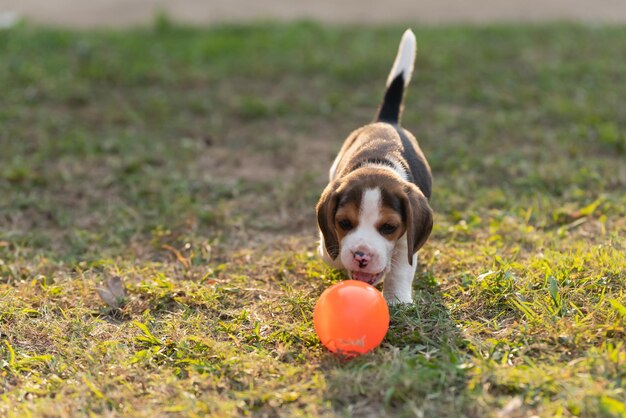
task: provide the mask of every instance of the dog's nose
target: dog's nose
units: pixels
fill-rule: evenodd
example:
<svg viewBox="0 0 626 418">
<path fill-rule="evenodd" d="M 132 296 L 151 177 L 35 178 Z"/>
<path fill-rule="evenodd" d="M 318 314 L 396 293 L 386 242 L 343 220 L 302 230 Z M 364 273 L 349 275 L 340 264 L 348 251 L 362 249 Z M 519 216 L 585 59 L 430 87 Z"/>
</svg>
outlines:
<svg viewBox="0 0 626 418">
<path fill-rule="evenodd" d="M 360 268 L 363 268 L 367 266 L 371 259 L 371 256 L 361 251 L 355 251 L 353 255 L 353 260 L 357 263 Z"/>
</svg>

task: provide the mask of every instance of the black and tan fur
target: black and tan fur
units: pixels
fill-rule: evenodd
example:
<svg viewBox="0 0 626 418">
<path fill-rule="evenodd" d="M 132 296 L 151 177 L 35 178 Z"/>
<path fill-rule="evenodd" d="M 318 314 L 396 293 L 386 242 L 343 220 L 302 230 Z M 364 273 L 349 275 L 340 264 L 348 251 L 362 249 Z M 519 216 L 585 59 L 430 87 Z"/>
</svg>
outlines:
<svg viewBox="0 0 626 418">
<path fill-rule="evenodd" d="M 357 274 L 358 277 L 376 278 L 378 283 L 385 279 L 385 296 L 392 302 L 411 302 L 410 285 L 415 271 L 416 253 L 428 239 L 433 225 L 433 214 L 429 205 L 432 189 L 431 170 L 414 136 L 399 125 L 405 87 L 410 79 L 412 68 L 412 57 L 408 57 L 412 35 L 414 58 L 414 35 L 408 30 L 403 38 L 383 101 L 375 121 L 352 132 L 345 141 L 331 169 L 329 183 L 323 192 L 317 206 L 317 218 L 321 236 L 321 253 L 331 265 L 358 273 L 358 267 L 346 266 L 350 255 L 339 257 L 347 234 L 358 230 L 360 217 L 363 210 L 361 200 L 366 190 L 378 190 L 380 195 L 379 216 L 375 226 L 384 238 L 394 244 L 388 263 L 388 271 L 380 278 L 372 272 Z M 400 249 L 405 250 L 401 261 L 397 254 Z M 399 266 L 398 270 L 398 274 L 394 274 L 394 266 Z M 352 228 L 343 231 L 348 222 Z M 401 273 L 412 277 L 397 277 Z M 395 227 L 393 233 L 386 233 Z"/>
</svg>

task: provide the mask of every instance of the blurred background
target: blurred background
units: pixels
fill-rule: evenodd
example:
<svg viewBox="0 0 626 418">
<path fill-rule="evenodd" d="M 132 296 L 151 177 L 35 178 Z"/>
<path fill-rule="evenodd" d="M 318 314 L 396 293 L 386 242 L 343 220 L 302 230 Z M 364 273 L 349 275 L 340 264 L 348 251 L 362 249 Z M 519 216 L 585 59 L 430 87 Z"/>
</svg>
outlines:
<svg viewBox="0 0 626 418">
<path fill-rule="evenodd" d="M 346 0 L 339 2 L 332 0 L 319 0 L 314 2 L 279 0 L 250 1 L 242 0 L 94 0 L 0 0 L 0 12 L 11 12 L 35 22 L 56 25 L 68 25 L 79 27 L 131 25 L 150 22 L 156 13 L 164 13 L 178 21 L 198 24 L 218 22 L 243 22 L 253 20 L 276 20 L 309 19 L 335 23 L 363 23 L 420 22 L 431 24 L 457 22 L 472 22 L 476 23 L 497 22 L 584 21 L 594 23 L 614 23 L 626 21 L 626 1 L 620 0 L 444 0 L 437 1 L 417 0 Z"/>
</svg>

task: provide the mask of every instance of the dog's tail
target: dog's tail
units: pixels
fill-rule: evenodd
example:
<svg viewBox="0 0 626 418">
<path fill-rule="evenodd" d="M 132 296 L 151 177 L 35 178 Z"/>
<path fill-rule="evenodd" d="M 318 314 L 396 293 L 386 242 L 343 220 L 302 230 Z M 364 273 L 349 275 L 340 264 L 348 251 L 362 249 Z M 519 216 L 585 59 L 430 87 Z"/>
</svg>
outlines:
<svg viewBox="0 0 626 418">
<path fill-rule="evenodd" d="M 409 28 L 403 34 L 393 66 L 389 74 L 386 85 L 387 87 L 382 104 L 377 115 L 377 121 L 381 121 L 395 124 L 399 123 L 402 107 L 404 92 L 410 81 L 413 70 L 416 51 L 416 39 L 414 34 Z"/>
</svg>

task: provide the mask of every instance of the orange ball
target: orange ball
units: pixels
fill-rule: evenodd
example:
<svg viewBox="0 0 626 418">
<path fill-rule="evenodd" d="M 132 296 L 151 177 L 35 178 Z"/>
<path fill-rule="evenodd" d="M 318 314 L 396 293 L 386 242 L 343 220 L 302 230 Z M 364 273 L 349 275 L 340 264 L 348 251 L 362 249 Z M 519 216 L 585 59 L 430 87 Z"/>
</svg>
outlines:
<svg viewBox="0 0 626 418">
<path fill-rule="evenodd" d="M 347 280 L 333 285 L 324 291 L 317 302 L 314 311 L 314 328 L 323 345 L 333 352 L 351 356 L 367 353 L 379 345 L 385 336 L 389 326 L 389 312 L 387 304 L 381 293 L 371 285 L 355 280 Z"/>
</svg>

